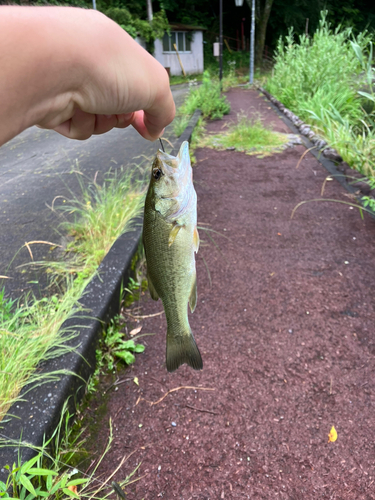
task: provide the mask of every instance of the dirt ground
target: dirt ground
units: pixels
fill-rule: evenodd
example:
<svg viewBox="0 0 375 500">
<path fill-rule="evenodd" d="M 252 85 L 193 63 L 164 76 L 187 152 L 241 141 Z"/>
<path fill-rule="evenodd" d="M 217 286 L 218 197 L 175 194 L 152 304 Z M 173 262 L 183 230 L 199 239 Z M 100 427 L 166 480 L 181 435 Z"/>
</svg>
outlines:
<svg viewBox="0 0 375 500">
<path fill-rule="evenodd" d="M 231 151 L 197 150 L 194 177 L 198 198 L 198 223 L 221 234 L 200 231 L 201 247 L 197 256 L 198 304 L 190 322 L 203 358 L 204 370 L 196 373 L 185 365 L 170 375 L 165 369 L 165 342 L 166 324 L 164 315 L 141 320 L 142 332 L 157 334 L 141 338 L 147 348 L 124 377 L 138 377 L 139 387 L 131 380 L 111 390 L 105 417 L 96 438 L 97 450 L 102 450 L 108 434 L 108 419 L 112 418 L 114 443 L 99 471 L 106 479 L 124 456 L 134 452 L 116 475 L 117 481 L 122 479 L 141 463 L 135 476 L 141 479 L 125 490 L 130 500 L 259 499 L 315 500 L 319 499 L 360 500 L 375 499 L 375 331 L 374 285 L 375 281 L 375 221 L 366 214 L 362 221 L 358 210 L 337 203 L 313 202 L 301 206 L 291 220 L 291 212 L 300 201 L 318 198 L 328 172 L 308 153 L 296 169 L 297 163 L 306 148 L 298 146 L 263 159 Z M 232 90 L 228 95 L 233 110 L 223 121 L 234 120 L 241 109 L 249 116 L 260 111 L 265 122 L 277 131 L 290 132 L 257 91 Z M 335 181 L 327 183 L 324 197 L 350 201 L 347 192 Z M 162 311 L 161 302 L 152 302 L 147 293 L 141 302 L 143 316 Z M 328 442 L 328 433 L 334 424 L 338 435 L 337 442 Z M 208 132 L 222 129 L 223 120 L 208 124 Z M 96 418 L 94 403 L 85 418 Z M 178 388 L 156 404 L 151 405 L 173 388 Z M 212 242 L 207 234 L 214 238 L 219 250 Z"/>
</svg>

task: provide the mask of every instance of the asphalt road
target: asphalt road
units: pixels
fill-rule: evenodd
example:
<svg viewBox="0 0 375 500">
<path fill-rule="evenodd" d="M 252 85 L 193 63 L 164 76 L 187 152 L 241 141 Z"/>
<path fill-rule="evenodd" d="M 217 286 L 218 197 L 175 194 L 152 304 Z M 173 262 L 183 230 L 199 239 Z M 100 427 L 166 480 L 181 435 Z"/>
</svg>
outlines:
<svg viewBox="0 0 375 500">
<path fill-rule="evenodd" d="M 31 262 L 30 254 L 24 244 L 33 241 L 47 241 L 59 244 L 62 238 L 59 229 L 61 217 L 50 209 L 55 197 L 60 196 L 72 199 L 73 195 L 79 196 L 82 191 L 78 179 L 86 184 L 93 180 L 96 174 L 98 183 L 108 171 L 122 168 L 134 168 L 134 165 L 154 156 L 159 144 L 146 141 L 131 127 L 123 130 L 115 129 L 106 134 L 92 137 L 85 141 L 70 140 L 54 132 L 31 127 L 0 148 L 0 276 L 6 276 L 10 279 L 0 279 L 0 291 L 4 286 L 7 295 L 17 299 L 22 293 L 31 290 L 37 295 L 44 294 L 45 278 L 42 273 L 21 265 Z M 32 247 L 34 260 L 54 260 L 56 253 L 49 245 L 35 243 Z M 172 88 L 173 95 L 177 106 L 181 104 L 188 89 L 185 85 Z M 177 139 L 173 136 L 172 127 L 168 126 L 165 134 L 173 143 Z M 78 176 L 77 169 L 82 175 Z"/>
</svg>

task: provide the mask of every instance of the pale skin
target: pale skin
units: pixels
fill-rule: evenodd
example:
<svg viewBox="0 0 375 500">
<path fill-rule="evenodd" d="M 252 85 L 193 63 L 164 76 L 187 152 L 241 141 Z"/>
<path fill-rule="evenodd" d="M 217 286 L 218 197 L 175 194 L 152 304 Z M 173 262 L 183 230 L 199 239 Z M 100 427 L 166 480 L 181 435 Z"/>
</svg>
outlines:
<svg viewBox="0 0 375 500">
<path fill-rule="evenodd" d="M 145 139 L 154 140 L 161 136 L 165 127 L 174 119 L 175 107 L 166 71 L 151 55 L 140 46 L 118 25 L 97 11 L 66 7 L 34 7 L 0 6 L 0 146 L 34 124 L 47 129 L 52 129 L 67 137 L 74 139 L 88 139 L 91 135 L 105 133 L 115 127 L 122 128 L 132 125 Z"/>
</svg>

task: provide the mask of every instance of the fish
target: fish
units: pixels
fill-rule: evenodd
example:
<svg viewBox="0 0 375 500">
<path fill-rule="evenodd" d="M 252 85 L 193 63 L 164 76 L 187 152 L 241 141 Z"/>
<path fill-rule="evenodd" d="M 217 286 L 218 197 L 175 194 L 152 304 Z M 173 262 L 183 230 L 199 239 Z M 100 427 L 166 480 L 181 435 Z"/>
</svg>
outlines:
<svg viewBox="0 0 375 500">
<path fill-rule="evenodd" d="M 186 363 L 195 370 L 201 370 L 203 366 L 202 358 L 189 324 L 188 315 L 188 303 L 193 313 L 197 303 L 197 287 L 195 257 L 199 247 L 199 236 L 197 228 L 197 197 L 193 183 L 188 141 L 184 141 L 176 157 L 168 154 L 159 149 L 152 165 L 150 181 L 145 201 L 143 229 L 143 242 L 146 258 L 148 287 L 153 300 L 162 300 L 167 322 L 166 365 L 168 371 L 173 372 L 181 365 Z"/>
</svg>

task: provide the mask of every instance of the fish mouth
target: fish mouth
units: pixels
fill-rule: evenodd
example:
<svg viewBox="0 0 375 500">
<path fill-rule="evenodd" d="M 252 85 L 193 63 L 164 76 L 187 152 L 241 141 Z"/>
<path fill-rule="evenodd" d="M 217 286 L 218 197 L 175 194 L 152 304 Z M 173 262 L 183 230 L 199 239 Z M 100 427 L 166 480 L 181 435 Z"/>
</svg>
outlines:
<svg viewBox="0 0 375 500">
<path fill-rule="evenodd" d="M 185 140 L 181 145 L 177 156 L 171 155 L 160 149 L 157 152 L 157 158 L 161 163 L 168 173 L 172 173 L 178 170 L 184 170 L 188 164 L 189 166 L 190 164 L 189 147 L 189 143 Z"/>
</svg>

